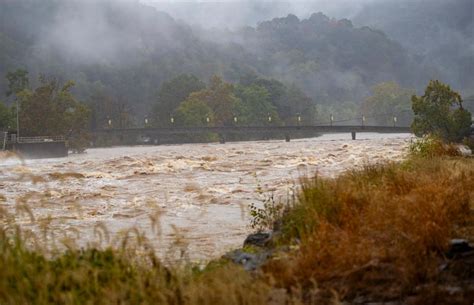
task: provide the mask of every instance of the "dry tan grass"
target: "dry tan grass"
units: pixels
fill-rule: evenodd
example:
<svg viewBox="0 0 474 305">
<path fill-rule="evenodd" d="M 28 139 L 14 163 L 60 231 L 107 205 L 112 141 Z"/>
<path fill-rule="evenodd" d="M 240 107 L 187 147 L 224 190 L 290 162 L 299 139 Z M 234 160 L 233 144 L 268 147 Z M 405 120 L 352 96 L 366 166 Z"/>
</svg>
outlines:
<svg viewBox="0 0 474 305">
<path fill-rule="evenodd" d="M 286 242 L 299 241 L 301 250 L 288 260 L 278 260 L 269 262 L 265 269 L 283 287 L 310 285 L 313 280 L 328 291 L 336 291 L 340 298 L 349 300 L 359 295 L 370 294 L 377 300 L 391 300 L 399 298 L 419 284 L 435 281 L 439 273 L 439 266 L 450 239 L 457 237 L 472 238 L 474 199 L 474 159 L 413 159 L 401 165 L 395 164 L 367 167 L 363 170 L 347 173 L 333 180 L 315 178 L 304 181 L 299 203 L 284 217 L 283 228 Z"/>
</svg>

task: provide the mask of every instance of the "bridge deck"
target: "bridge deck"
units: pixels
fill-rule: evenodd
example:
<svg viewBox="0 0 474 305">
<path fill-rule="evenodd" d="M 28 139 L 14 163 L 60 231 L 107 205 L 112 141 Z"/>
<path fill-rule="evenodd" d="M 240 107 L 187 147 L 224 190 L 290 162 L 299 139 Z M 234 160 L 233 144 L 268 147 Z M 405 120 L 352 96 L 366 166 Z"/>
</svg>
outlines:
<svg viewBox="0 0 474 305">
<path fill-rule="evenodd" d="M 116 134 L 131 134 L 135 133 L 142 134 L 165 135 L 182 134 L 192 134 L 213 133 L 224 134 L 247 133 L 265 133 L 269 132 L 276 133 L 289 133 L 302 131 L 305 132 L 330 133 L 361 132 L 395 133 L 410 133 L 410 127 L 382 126 L 338 126 L 316 125 L 303 125 L 301 126 L 226 126 L 214 127 L 210 126 L 202 127 L 183 127 L 161 128 L 136 128 L 114 129 L 106 129 L 96 130 L 95 133 Z"/>
</svg>

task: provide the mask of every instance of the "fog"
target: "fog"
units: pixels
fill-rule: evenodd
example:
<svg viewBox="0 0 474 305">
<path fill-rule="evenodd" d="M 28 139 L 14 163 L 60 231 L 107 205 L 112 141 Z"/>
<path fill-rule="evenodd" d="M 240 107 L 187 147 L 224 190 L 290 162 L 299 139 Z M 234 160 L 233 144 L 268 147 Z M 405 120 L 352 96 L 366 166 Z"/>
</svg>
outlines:
<svg viewBox="0 0 474 305">
<path fill-rule="evenodd" d="M 180 34 L 174 26 L 172 18 L 166 14 L 149 10 L 137 1 L 129 0 L 81 1 L 74 0 L 60 6 L 51 23 L 43 27 L 36 42 L 36 47 L 43 52 L 56 55 L 67 59 L 75 63 L 90 64 L 100 63 L 104 64 L 113 63 L 127 64 L 134 63 L 138 54 L 153 53 L 160 54 L 164 52 L 181 46 L 175 36 Z"/>
<path fill-rule="evenodd" d="M 229 1 L 164 1 L 143 0 L 142 2 L 155 7 L 159 10 L 169 13 L 173 17 L 194 25 L 199 25 L 207 28 L 218 27 L 225 27 L 232 29 L 244 26 L 256 26 L 259 22 L 277 17 L 285 16 L 292 13 L 300 18 L 308 18 L 313 12 L 322 12 L 334 18 L 350 18 L 356 15 L 364 5 L 376 1 L 374 0 L 327 0 L 293 1 L 259 1 L 257 0 Z"/>
<path fill-rule="evenodd" d="M 102 88 L 143 115 L 149 110 L 162 83 L 182 73 L 193 74 L 205 81 L 214 74 L 221 75 L 226 81 L 237 82 L 244 75 L 252 73 L 265 78 L 273 78 L 290 85 L 295 84 L 311 97 L 316 104 L 361 103 L 370 92 L 372 86 L 381 82 L 395 81 L 406 87 L 420 91 L 429 79 L 437 78 L 468 94 L 474 93 L 474 50 L 472 2 L 468 0 L 434 1 L 416 0 L 410 1 L 383 0 L 243 1 L 186 1 L 120 0 L 18 0 L 0 0 L 1 42 L 5 47 L 0 50 L 5 59 L 0 65 L 0 71 L 4 76 L 8 70 L 25 67 L 35 76 L 42 73 L 75 80 L 80 99 L 86 99 L 98 88 Z M 6 82 L 3 78 L 0 82 L 0 90 L 5 91 Z"/>
<path fill-rule="evenodd" d="M 116 0 L 77 0 L 63 2 L 49 24 L 42 26 L 35 48 L 47 54 L 54 54 L 75 62 L 90 63 L 105 63 L 116 62 L 127 63 L 134 58 L 136 51 L 162 54 L 171 49 L 183 47 L 176 35 L 190 35 L 191 29 L 187 27 L 192 26 L 192 32 L 199 37 L 210 38 L 209 33 L 202 31 L 220 29 L 236 30 L 245 26 L 255 26 L 264 21 L 293 14 L 303 19 L 316 12 L 321 12 L 333 18 L 351 18 L 357 14 L 364 5 L 374 0 L 349 1 L 345 0 L 326 0 L 286 2 L 282 1 L 182 1 Z M 160 15 L 160 20 L 140 4 L 154 7 L 157 11 L 166 13 Z M 115 9 L 121 19 L 112 18 L 109 10 L 111 6 L 120 6 L 124 9 Z M 216 43 L 230 39 L 224 35 L 218 36 L 212 31 L 211 36 Z M 182 26 L 180 30 L 188 33 L 178 32 L 171 18 L 173 18 Z M 151 33 L 148 38 L 144 33 Z M 131 14 L 126 14 L 127 9 Z"/>
<path fill-rule="evenodd" d="M 246 26 L 254 27 L 262 22 L 292 14 L 304 19 L 317 12 L 321 12 L 332 18 L 350 18 L 356 15 L 364 4 L 372 2 L 374 0 L 364 0 L 354 1 L 340 0 L 332 1 L 326 0 L 286 2 L 282 1 L 163 1 L 133 0 L 72 0 L 63 2 L 54 13 L 54 18 L 40 28 L 34 47 L 38 52 L 42 52 L 48 56 L 55 55 L 76 63 L 103 63 L 118 62 L 122 65 L 133 61 L 138 53 L 160 55 L 171 50 L 186 48 L 182 41 L 185 36 L 196 36 L 192 39 L 202 39 L 219 43 L 239 42 L 238 37 L 226 31 L 237 31 Z M 156 8 L 151 12 L 150 7 Z"/>
</svg>

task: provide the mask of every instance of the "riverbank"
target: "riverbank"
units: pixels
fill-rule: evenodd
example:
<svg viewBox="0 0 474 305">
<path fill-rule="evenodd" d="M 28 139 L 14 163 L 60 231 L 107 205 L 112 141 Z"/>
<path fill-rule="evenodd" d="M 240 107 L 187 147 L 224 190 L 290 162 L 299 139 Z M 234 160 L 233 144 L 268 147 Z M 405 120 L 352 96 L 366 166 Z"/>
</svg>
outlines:
<svg viewBox="0 0 474 305">
<path fill-rule="evenodd" d="M 468 243 L 474 241 L 474 159 L 455 157 L 440 157 L 428 159 L 411 158 L 403 162 L 369 166 L 342 174 L 335 178 L 316 177 L 302 181 L 302 190 L 289 208 L 271 208 L 254 215 L 254 219 L 266 229 L 272 229 L 275 235 L 262 247 L 250 244 L 243 248 L 243 253 L 256 254 L 270 251 L 269 257 L 256 270 L 248 272 L 227 258 L 211 261 L 204 269 L 193 265 L 165 267 L 156 256 L 150 244 L 136 231 L 115 250 L 77 250 L 71 241 L 69 251 L 51 256 L 43 254 L 40 245 L 33 251 L 26 250 L 25 243 L 35 245 L 35 239 L 27 234 L 13 240 L 3 226 L 0 237 L 0 301 L 5 304 L 33 303 L 38 304 L 75 304 L 93 302 L 100 304 L 375 304 L 471 304 L 474 294 L 474 254 Z M 452 239 L 464 239 L 465 243 Z"/>
</svg>

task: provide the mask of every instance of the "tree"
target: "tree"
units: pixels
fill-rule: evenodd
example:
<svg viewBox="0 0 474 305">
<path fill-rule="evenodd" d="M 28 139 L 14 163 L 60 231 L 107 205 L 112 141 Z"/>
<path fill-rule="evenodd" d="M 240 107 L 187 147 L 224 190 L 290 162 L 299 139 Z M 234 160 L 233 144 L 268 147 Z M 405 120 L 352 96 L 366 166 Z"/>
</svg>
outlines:
<svg viewBox="0 0 474 305">
<path fill-rule="evenodd" d="M 254 85 L 260 86 L 266 89 L 269 95 L 269 100 L 276 108 L 279 115 L 282 119 L 286 118 L 288 113 L 291 112 L 290 107 L 287 102 L 287 94 L 288 90 L 286 86 L 282 83 L 274 79 L 255 78 L 251 83 L 245 84 L 248 86 L 253 84 Z"/>
<path fill-rule="evenodd" d="M 213 110 L 216 124 L 219 125 L 227 125 L 232 124 L 234 116 L 241 102 L 234 94 L 234 87 L 232 84 L 225 82 L 218 76 L 214 75 L 210 81 L 209 88 L 203 95 L 205 98 L 208 106 Z"/>
<path fill-rule="evenodd" d="M 183 101 L 193 92 L 199 91 L 205 89 L 205 84 L 195 76 L 193 75 L 182 74 L 166 82 L 162 85 L 158 94 L 158 99 L 153 109 L 153 120 L 152 124 L 156 126 L 169 126 L 170 122 L 170 116 L 176 108 L 178 108 Z"/>
<path fill-rule="evenodd" d="M 10 121 L 8 122 L 6 127 L 11 126 L 9 127 L 14 127 L 17 131 L 19 136 L 18 122 L 19 114 L 19 97 L 22 96 L 22 93 L 25 94 L 29 87 L 28 71 L 22 69 L 18 69 L 14 71 L 9 71 L 6 76 L 8 84 L 6 95 L 8 97 L 14 95 L 15 105 L 12 109 L 16 114 L 10 113 L 12 116 Z M 13 118 L 16 117 L 16 119 Z"/>
<path fill-rule="evenodd" d="M 176 111 L 176 120 L 177 124 L 190 127 L 206 126 L 208 124 L 207 119 L 208 117 L 210 122 L 214 121 L 213 113 L 211 109 L 206 105 L 204 101 L 194 97 L 192 95 L 181 104 Z"/>
<path fill-rule="evenodd" d="M 40 86 L 33 91 L 26 89 L 18 93 L 17 96 L 20 102 L 20 123 L 23 136 L 41 136 L 64 135 L 68 137 L 70 148 L 76 151 L 82 151 L 85 144 L 87 146 L 88 136 L 86 130 L 89 122 L 90 110 L 85 104 L 81 103 L 75 98 L 71 92 L 74 82 L 70 81 L 61 86 L 58 80 L 54 78 L 48 79 L 44 77 L 40 77 Z"/>
<path fill-rule="evenodd" d="M 13 108 L 10 108 L 6 106 L 3 102 L 0 102 L 0 130 L 7 130 L 15 126 L 15 117 L 13 112 Z"/>
<path fill-rule="evenodd" d="M 106 91 L 102 84 L 98 82 L 91 87 L 91 93 L 87 100 L 87 103 L 91 110 L 91 122 L 90 127 L 93 129 L 116 128 L 129 128 L 134 126 L 132 116 L 133 112 L 130 106 L 125 102 L 120 100 L 114 95 Z"/>
<path fill-rule="evenodd" d="M 240 84 L 246 86 L 251 86 L 253 85 L 265 88 L 268 93 L 268 101 L 273 105 L 274 105 L 278 114 L 279 118 L 289 124 L 294 124 L 298 114 L 299 116 L 307 122 L 310 122 L 314 120 L 316 113 L 316 108 L 311 98 L 308 97 L 301 89 L 294 85 L 287 86 L 281 82 L 274 79 L 268 79 L 260 78 L 255 75 L 247 74 L 240 78 Z"/>
<path fill-rule="evenodd" d="M 286 95 L 286 101 L 288 105 L 288 109 L 286 113 L 284 113 L 285 120 L 287 123 L 294 124 L 296 116 L 300 115 L 303 121 L 311 124 L 315 121 L 317 114 L 316 107 L 313 103 L 312 99 L 307 96 L 302 90 L 295 85 L 291 85 L 288 89 Z"/>
<path fill-rule="evenodd" d="M 245 87 L 245 86 L 240 85 L 235 88 L 236 95 L 242 102 L 238 112 L 239 122 L 246 125 L 251 125 L 255 126 L 267 123 L 267 118 L 269 114 L 275 122 L 279 121 L 278 113 L 276 112 L 276 108 L 270 101 L 270 96 L 267 90 L 261 86 L 253 85 Z"/>
<path fill-rule="evenodd" d="M 398 124 L 405 126 L 410 125 L 413 119 L 413 115 L 411 109 L 411 96 L 413 96 L 416 91 L 403 88 L 397 83 L 392 81 L 390 82 L 384 82 L 377 85 L 372 88 L 372 95 L 367 98 L 361 107 L 361 111 L 366 117 L 371 118 L 379 125 L 389 125 L 393 123 L 393 117 L 396 116 Z"/>
<path fill-rule="evenodd" d="M 232 84 L 225 82 L 218 76 L 213 76 L 210 81 L 209 87 L 200 91 L 191 93 L 186 101 L 191 100 L 195 102 L 198 101 L 211 109 L 214 119 L 212 123 L 217 126 L 221 126 L 233 124 L 233 118 L 234 116 L 240 108 L 241 102 L 234 94 L 234 88 Z"/>
<path fill-rule="evenodd" d="M 428 134 L 434 134 L 440 137 L 445 141 L 450 142 L 458 142 L 470 134 L 470 131 L 472 122 L 471 113 L 463 108 L 463 102 L 460 94 L 452 90 L 448 85 L 436 80 L 431 80 L 428 85 L 423 96 L 418 97 L 414 95 L 412 98 L 412 108 L 415 116 L 412 127 L 413 132 L 418 136 L 422 136 Z"/>
<path fill-rule="evenodd" d="M 16 69 L 18 70 L 8 72 L 6 76 L 6 78 L 8 82 L 8 88 L 6 92 L 7 97 L 12 95 L 15 94 L 15 95 L 28 88 L 29 84 L 28 71 L 27 71 L 23 69 Z"/>
</svg>

